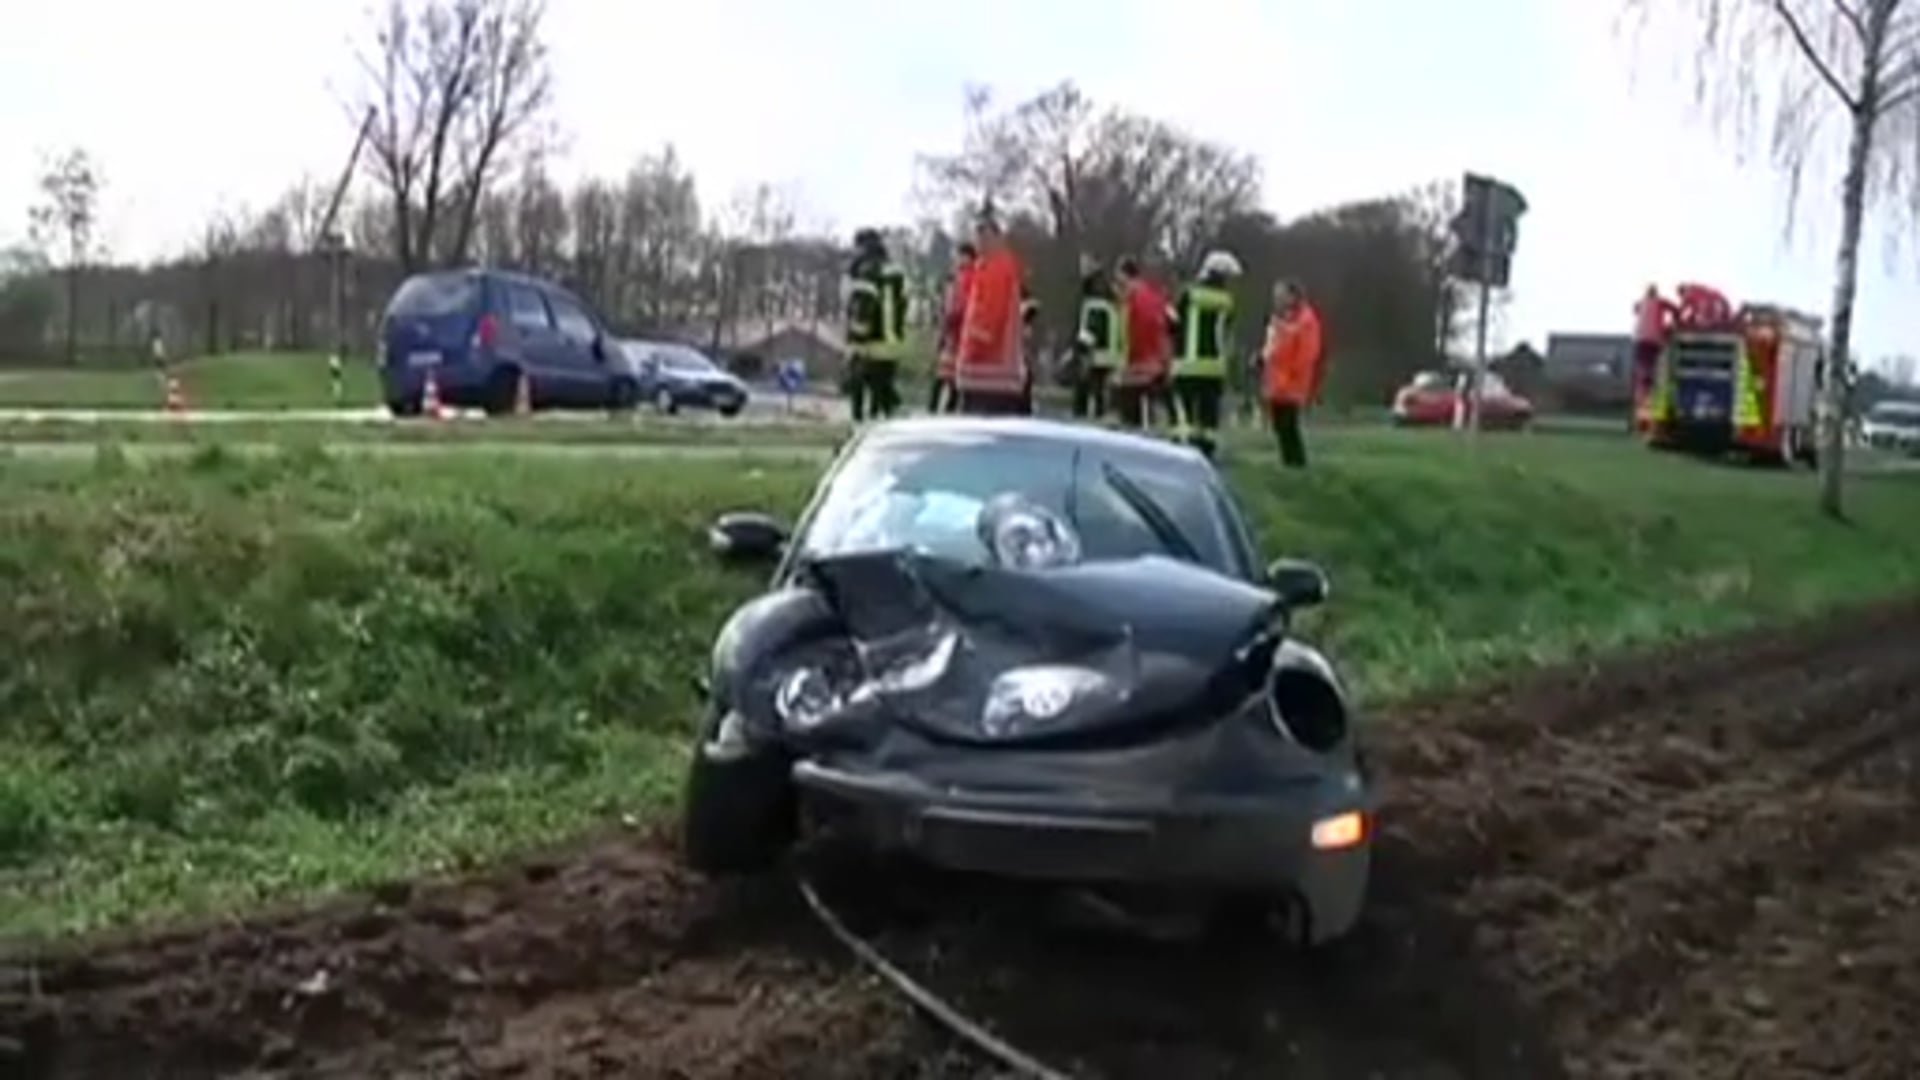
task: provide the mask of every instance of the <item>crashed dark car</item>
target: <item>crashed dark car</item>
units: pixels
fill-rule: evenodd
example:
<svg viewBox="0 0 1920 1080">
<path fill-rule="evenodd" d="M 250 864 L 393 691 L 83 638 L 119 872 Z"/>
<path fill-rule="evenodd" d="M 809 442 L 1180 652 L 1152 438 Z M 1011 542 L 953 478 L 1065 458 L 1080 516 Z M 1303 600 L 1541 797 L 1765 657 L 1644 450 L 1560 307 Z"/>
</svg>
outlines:
<svg viewBox="0 0 1920 1080">
<path fill-rule="evenodd" d="M 769 515 L 737 510 L 712 525 L 711 545 L 724 558 L 773 564 L 770 589 L 733 612 L 713 644 L 706 713 L 688 778 L 684 849 L 691 866 L 713 875 L 768 869 L 801 834 L 826 822 L 878 852 L 903 853 L 939 867 L 1086 886 L 1146 886 L 1285 906 L 1301 944 L 1323 944 L 1351 930 L 1362 908 L 1370 865 L 1373 795 L 1341 681 L 1324 655 L 1289 633 L 1291 613 L 1326 599 L 1327 579 L 1312 563 L 1283 559 L 1261 569 L 1242 517 L 1211 465 L 1194 450 L 1147 437 L 1034 419 L 943 417 L 892 421 L 865 429 L 838 454 L 791 534 Z"/>
</svg>

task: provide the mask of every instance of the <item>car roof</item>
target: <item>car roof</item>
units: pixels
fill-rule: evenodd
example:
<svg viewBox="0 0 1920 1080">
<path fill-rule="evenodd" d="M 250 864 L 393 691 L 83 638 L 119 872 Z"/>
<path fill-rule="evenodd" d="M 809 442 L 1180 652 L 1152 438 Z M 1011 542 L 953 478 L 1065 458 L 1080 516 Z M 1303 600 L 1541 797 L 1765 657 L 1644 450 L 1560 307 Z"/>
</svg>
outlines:
<svg viewBox="0 0 1920 1080">
<path fill-rule="evenodd" d="M 1160 438 L 1086 424 L 1035 417 L 990 417 L 947 415 L 914 417 L 884 421 L 873 425 L 863 438 L 905 442 L 945 436 L 983 436 L 1026 439 L 1064 444 L 1108 455 L 1132 457 L 1188 467 L 1206 468 L 1206 460 L 1196 449 Z"/>
</svg>

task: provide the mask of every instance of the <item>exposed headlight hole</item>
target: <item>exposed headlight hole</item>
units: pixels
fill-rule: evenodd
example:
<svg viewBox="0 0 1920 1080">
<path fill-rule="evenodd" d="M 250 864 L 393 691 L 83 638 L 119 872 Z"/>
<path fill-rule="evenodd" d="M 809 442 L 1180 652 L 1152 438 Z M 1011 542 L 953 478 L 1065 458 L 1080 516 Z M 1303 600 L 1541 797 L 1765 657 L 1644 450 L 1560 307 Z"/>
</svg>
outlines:
<svg viewBox="0 0 1920 1080">
<path fill-rule="evenodd" d="M 1349 718 L 1338 694 L 1323 678 L 1305 671 L 1283 670 L 1274 675 L 1268 692 L 1276 713 L 1276 722 L 1301 745 L 1316 752 L 1329 752 L 1346 737 Z"/>
</svg>

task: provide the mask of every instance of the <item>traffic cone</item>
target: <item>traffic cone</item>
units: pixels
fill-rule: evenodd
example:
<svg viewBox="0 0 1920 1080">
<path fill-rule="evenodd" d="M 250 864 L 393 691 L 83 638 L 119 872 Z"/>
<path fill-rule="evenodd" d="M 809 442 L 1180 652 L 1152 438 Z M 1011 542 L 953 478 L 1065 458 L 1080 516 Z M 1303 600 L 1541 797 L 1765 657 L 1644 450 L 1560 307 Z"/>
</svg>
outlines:
<svg viewBox="0 0 1920 1080">
<path fill-rule="evenodd" d="M 179 414 L 186 412 L 187 406 L 186 397 L 181 383 L 177 376 L 169 374 L 165 378 L 165 387 L 164 408 L 168 413 Z"/>
<path fill-rule="evenodd" d="M 430 370 L 426 375 L 423 391 L 422 406 L 422 415 L 429 419 L 440 420 L 445 418 L 445 412 L 441 399 L 437 378 Z"/>
<path fill-rule="evenodd" d="M 516 389 L 516 395 L 513 408 L 515 416 L 530 416 L 533 411 L 530 382 L 528 375 L 524 371 L 519 374 Z"/>
</svg>

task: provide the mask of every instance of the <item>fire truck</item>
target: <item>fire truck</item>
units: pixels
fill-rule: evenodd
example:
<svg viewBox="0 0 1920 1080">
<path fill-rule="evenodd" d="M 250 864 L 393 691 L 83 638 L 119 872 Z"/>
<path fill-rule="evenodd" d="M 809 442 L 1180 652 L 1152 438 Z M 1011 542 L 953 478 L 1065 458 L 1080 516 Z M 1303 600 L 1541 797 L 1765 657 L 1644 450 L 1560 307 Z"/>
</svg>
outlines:
<svg viewBox="0 0 1920 1080">
<path fill-rule="evenodd" d="M 1651 285 L 1636 307 L 1633 383 L 1634 428 L 1651 447 L 1715 456 L 1734 454 L 1769 463 L 1811 463 L 1815 455 L 1820 389 L 1825 367 L 1821 319 L 1780 305 L 1749 303 L 1735 308 L 1720 291 L 1697 283 L 1684 283 L 1671 301 Z"/>
</svg>

